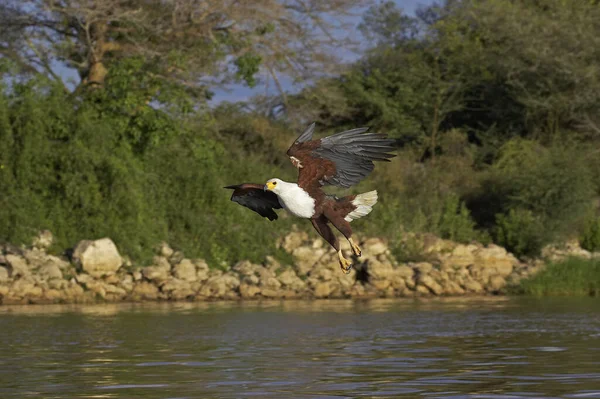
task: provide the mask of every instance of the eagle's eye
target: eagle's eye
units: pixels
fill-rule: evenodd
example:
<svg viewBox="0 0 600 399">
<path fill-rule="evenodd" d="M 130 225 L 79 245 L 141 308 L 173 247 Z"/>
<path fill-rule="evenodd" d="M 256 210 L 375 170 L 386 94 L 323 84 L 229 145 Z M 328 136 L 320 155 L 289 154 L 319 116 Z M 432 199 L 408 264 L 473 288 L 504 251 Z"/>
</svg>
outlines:
<svg viewBox="0 0 600 399">
<path fill-rule="evenodd" d="M 277 182 L 272 182 L 272 185 L 275 186 L 277 185 Z"/>
</svg>

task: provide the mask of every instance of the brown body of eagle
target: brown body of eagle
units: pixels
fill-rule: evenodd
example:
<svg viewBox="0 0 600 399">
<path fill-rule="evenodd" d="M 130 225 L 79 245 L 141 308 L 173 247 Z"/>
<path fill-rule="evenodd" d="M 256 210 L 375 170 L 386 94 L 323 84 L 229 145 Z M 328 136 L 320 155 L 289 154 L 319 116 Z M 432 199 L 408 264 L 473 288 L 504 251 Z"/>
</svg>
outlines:
<svg viewBox="0 0 600 399">
<path fill-rule="evenodd" d="M 296 140 L 286 153 L 299 172 L 297 183 L 284 182 L 279 179 L 270 179 L 265 185 L 248 183 L 225 187 L 234 190 L 231 200 L 251 209 L 269 220 L 277 219 L 276 209 L 284 208 L 295 216 L 310 219 L 315 229 L 337 252 L 341 269 L 348 274 L 352 263 L 342 255 L 338 239 L 331 228 L 330 223 L 345 236 L 356 256 L 361 256 L 361 249 L 353 242 L 350 222 L 369 213 L 377 200 L 377 191 L 339 198 L 325 193 L 323 189 L 323 185 L 333 185 L 347 188 L 359 182 L 370 174 L 374 168 L 374 161 L 387 161 L 396 155 L 388 153 L 394 149 L 395 140 L 389 139 L 385 134 L 367 133 L 368 128 L 354 129 L 316 140 L 312 140 L 315 125 L 313 122 Z"/>
</svg>

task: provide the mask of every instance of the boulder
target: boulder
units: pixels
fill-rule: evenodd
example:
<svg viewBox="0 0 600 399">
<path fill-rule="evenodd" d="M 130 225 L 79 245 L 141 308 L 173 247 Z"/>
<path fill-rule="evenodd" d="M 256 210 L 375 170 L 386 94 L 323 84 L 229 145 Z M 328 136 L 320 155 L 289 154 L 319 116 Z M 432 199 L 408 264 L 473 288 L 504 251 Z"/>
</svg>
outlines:
<svg viewBox="0 0 600 399">
<path fill-rule="evenodd" d="M 10 266 L 11 272 L 10 274 L 12 278 L 18 277 L 22 277 L 31 276 L 31 270 L 29 270 L 29 266 L 24 258 L 16 255 L 9 254 L 5 256 L 6 260 L 6 263 Z"/>
<path fill-rule="evenodd" d="M 173 269 L 173 275 L 177 278 L 185 281 L 192 282 L 196 281 L 198 277 L 197 276 L 196 266 L 192 262 L 192 261 L 188 259 L 184 259 L 176 265 Z"/>
<path fill-rule="evenodd" d="M 159 249 L 158 251 L 160 255 L 166 258 L 168 258 L 173 255 L 174 251 L 166 242 L 161 242 L 159 245 Z"/>
<path fill-rule="evenodd" d="M 440 295 L 444 293 L 444 291 L 441 285 L 435 281 L 433 277 L 429 275 L 423 275 L 419 277 L 417 289 L 421 291 L 418 287 L 422 285 L 428 289 L 434 294 L 436 295 Z"/>
<path fill-rule="evenodd" d="M 47 249 L 52 246 L 54 239 L 53 235 L 52 234 L 49 230 L 41 230 L 38 235 L 33 239 L 32 244 L 35 248 L 43 249 Z"/>
<path fill-rule="evenodd" d="M 293 270 L 289 269 L 281 273 L 278 278 L 281 283 L 287 288 L 296 291 L 301 291 L 306 288 L 306 284 L 303 280 L 299 278 Z"/>
<path fill-rule="evenodd" d="M 87 273 L 96 278 L 114 274 L 118 271 L 122 264 L 122 259 L 114 243 L 108 238 L 105 238 L 93 241 L 85 240 L 78 243 L 73 252 L 73 260 Z"/>
<path fill-rule="evenodd" d="M 61 269 L 54 263 L 50 262 L 45 264 L 38 270 L 38 274 L 42 280 L 62 279 L 63 275 Z"/>
<path fill-rule="evenodd" d="M 8 271 L 5 267 L 1 266 L 0 267 L 0 284 L 8 282 L 10 280 Z"/>
<path fill-rule="evenodd" d="M 148 280 L 154 281 L 160 283 L 166 281 L 170 276 L 170 269 L 163 266 L 149 266 L 142 269 L 142 275 Z"/>
<path fill-rule="evenodd" d="M 136 300 L 145 300 L 143 299 L 152 300 L 156 300 L 158 297 L 159 291 L 157 286 L 149 282 L 142 281 L 134 285 L 133 290 L 131 294 L 131 297 Z"/>
</svg>

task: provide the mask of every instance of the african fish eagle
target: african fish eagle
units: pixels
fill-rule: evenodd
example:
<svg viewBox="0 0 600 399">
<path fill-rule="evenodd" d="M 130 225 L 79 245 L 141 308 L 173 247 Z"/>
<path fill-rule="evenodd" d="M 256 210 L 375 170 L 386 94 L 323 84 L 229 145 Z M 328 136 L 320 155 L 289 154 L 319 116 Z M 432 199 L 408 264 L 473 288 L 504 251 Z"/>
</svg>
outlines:
<svg viewBox="0 0 600 399">
<path fill-rule="evenodd" d="M 297 138 L 287 152 L 292 163 L 299 171 L 297 183 L 286 182 L 276 178 L 269 179 L 264 185 L 248 183 L 224 187 L 233 190 L 231 200 L 252 210 L 272 221 L 278 218 L 274 209 L 284 209 L 293 215 L 302 218 L 310 219 L 315 229 L 337 252 L 341 269 L 345 273 L 350 273 L 352 262 L 343 256 L 338 239 L 330 227 L 329 222 L 347 238 L 353 252 L 357 257 L 361 257 L 361 249 L 353 240 L 350 222 L 370 213 L 378 198 L 376 190 L 356 195 L 351 195 L 340 198 L 325 193 L 322 188 L 325 184 L 347 188 L 356 184 L 370 174 L 374 168 L 374 161 L 388 161 L 396 155 L 388 153 L 394 149 L 395 140 L 387 138 L 386 134 L 366 133 L 369 128 L 359 128 L 346 131 L 316 140 L 312 140 L 315 127 L 314 122 Z"/>
</svg>

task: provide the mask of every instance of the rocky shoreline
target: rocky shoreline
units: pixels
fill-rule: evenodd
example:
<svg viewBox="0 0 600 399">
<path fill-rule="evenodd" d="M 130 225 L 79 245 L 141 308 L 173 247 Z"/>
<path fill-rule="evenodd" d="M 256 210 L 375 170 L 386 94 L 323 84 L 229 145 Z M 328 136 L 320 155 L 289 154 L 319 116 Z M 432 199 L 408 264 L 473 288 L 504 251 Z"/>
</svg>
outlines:
<svg viewBox="0 0 600 399">
<path fill-rule="evenodd" d="M 80 241 L 69 257 L 60 257 L 48 254 L 46 250 L 52 243 L 52 233 L 44 231 L 35 239 L 31 248 L 16 247 L 9 244 L 0 245 L 0 304 L 84 303 L 107 302 L 239 300 L 282 299 L 421 297 L 434 296 L 501 295 L 522 279 L 539 272 L 545 266 L 541 260 L 522 262 L 501 247 L 492 244 L 485 246 L 478 243 L 461 244 L 427 235 L 418 237 L 420 262 L 398 262 L 392 255 L 386 243 L 379 238 L 368 238 L 360 241 L 364 256 L 354 260 L 354 267 L 348 275 L 340 271 L 335 252 L 320 239 L 309 239 L 308 233 L 295 231 L 282 238 L 277 244 L 293 257 L 293 265 L 283 265 L 269 255 L 261 265 L 242 261 L 224 270 L 212 268 L 202 259 L 189 259 L 164 243 L 159 247 L 151 265 L 144 267 L 135 267 L 121 257 L 115 244 L 108 238 L 92 241 Z M 569 254 L 587 256 L 583 249 L 570 249 Z M 552 256 L 561 256 L 561 251 L 553 250 Z M 349 247 L 343 250 L 350 255 Z"/>
</svg>

